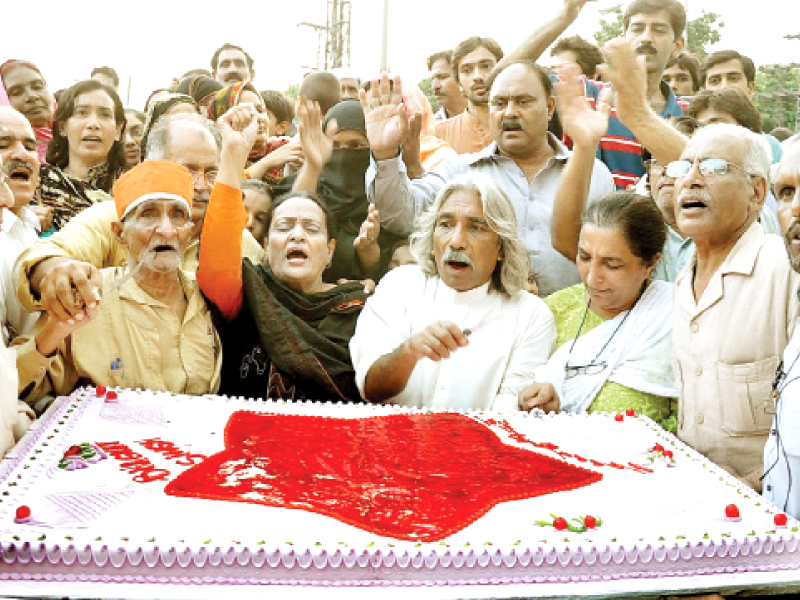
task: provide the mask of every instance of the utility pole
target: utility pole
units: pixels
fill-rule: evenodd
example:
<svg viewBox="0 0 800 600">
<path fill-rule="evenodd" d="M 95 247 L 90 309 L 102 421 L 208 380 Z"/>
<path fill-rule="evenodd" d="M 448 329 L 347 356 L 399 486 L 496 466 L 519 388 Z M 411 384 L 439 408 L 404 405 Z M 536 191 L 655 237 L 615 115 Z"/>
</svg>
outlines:
<svg viewBox="0 0 800 600">
<path fill-rule="evenodd" d="M 306 26 L 314 29 L 318 36 L 317 61 L 316 70 L 325 70 L 350 65 L 350 25 L 351 5 L 350 0 L 327 0 L 326 19 L 326 24 L 322 25 L 308 22 L 300 22 L 297 26 Z M 323 47 L 323 34 L 325 37 Z"/>
<path fill-rule="evenodd" d="M 382 46 L 380 68 L 381 72 L 388 72 L 388 11 L 389 9 L 388 0 L 384 0 L 383 5 L 383 16 L 382 39 Z"/>
</svg>

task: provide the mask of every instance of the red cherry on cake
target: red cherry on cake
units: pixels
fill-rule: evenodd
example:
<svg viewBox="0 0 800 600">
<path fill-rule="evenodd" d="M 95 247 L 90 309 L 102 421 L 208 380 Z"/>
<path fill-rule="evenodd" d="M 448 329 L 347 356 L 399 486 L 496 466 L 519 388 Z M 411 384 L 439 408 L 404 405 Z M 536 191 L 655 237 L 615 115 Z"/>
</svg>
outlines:
<svg viewBox="0 0 800 600">
<path fill-rule="evenodd" d="M 739 508 L 734 504 L 731 504 L 725 507 L 725 514 L 727 518 L 732 519 L 736 519 L 740 518 Z"/>
<path fill-rule="evenodd" d="M 554 519 L 553 526 L 555 529 L 561 531 L 567 529 L 567 522 L 565 518 L 561 517 L 558 517 Z"/>
<path fill-rule="evenodd" d="M 19 522 L 25 521 L 29 519 L 31 515 L 31 510 L 27 505 L 22 505 L 17 508 L 15 514 L 15 520 Z"/>
<path fill-rule="evenodd" d="M 596 527 L 597 523 L 597 522 L 596 518 L 590 515 L 587 515 L 584 519 L 584 523 L 586 527 L 590 529 L 594 529 Z"/>
<path fill-rule="evenodd" d="M 113 390 L 109 390 L 106 394 L 106 400 L 111 401 L 117 400 L 118 396 L 117 392 Z"/>
<path fill-rule="evenodd" d="M 106 393 L 106 387 L 101 385 L 96 387 L 96 396 L 99 397 L 104 396 Z"/>
<path fill-rule="evenodd" d="M 787 525 L 788 519 L 787 515 L 783 513 L 779 513 L 774 515 L 774 522 L 776 526 L 780 527 L 784 527 Z"/>
<path fill-rule="evenodd" d="M 663 450 L 663 453 L 662 453 L 665 458 L 673 458 L 673 452 L 669 450 Z"/>
<path fill-rule="evenodd" d="M 625 411 L 625 415 L 630 417 L 634 417 L 635 415 L 635 410 L 632 408 L 630 408 Z"/>
<path fill-rule="evenodd" d="M 65 456 L 71 456 L 80 454 L 81 450 L 81 449 L 78 445 L 74 445 L 69 447 L 65 453 Z"/>
<path fill-rule="evenodd" d="M 620 413 L 620 414 L 615 415 L 615 421 L 620 422 L 622 422 L 624 419 L 624 415 Z"/>
<path fill-rule="evenodd" d="M 664 448 L 662 445 L 658 444 L 656 444 L 655 446 L 654 444 L 653 450 L 657 452 L 664 452 Z"/>
</svg>

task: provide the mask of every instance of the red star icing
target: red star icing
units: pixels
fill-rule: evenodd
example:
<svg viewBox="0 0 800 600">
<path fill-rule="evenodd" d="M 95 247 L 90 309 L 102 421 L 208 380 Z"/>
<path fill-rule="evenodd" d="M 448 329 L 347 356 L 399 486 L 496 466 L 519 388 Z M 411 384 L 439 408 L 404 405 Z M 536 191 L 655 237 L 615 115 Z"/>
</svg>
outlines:
<svg viewBox="0 0 800 600">
<path fill-rule="evenodd" d="M 225 428 L 225 450 L 182 473 L 165 488 L 170 495 L 245 502 L 318 512 L 379 535 L 414 541 L 438 541 L 466 527 L 501 502 L 534 497 L 582 487 L 600 480 L 602 475 L 526 449 L 506 445 L 486 425 L 464 415 L 449 413 L 381 416 L 361 419 L 337 419 L 321 417 L 259 414 L 240 410 L 232 415 Z"/>
</svg>

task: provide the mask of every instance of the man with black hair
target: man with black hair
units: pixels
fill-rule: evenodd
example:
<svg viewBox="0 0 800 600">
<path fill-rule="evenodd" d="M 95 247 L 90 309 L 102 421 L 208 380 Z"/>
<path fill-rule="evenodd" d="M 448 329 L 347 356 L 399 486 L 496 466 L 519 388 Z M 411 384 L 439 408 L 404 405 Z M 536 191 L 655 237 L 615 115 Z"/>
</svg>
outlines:
<svg viewBox="0 0 800 600">
<path fill-rule="evenodd" d="M 464 112 L 467 102 L 453 74 L 452 63 L 452 50 L 446 50 L 432 54 L 428 57 L 426 63 L 429 71 L 432 84 L 432 91 L 440 107 L 434 115 L 435 122 L 439 122 L 459 115 Z"/>
<path fill-rule="evenodd" d="M 243 81 L 249 81 L 255 78 L 254 63 L 252 57 L 240 47 L 229 43 L 226 43 L 215 51 L 211 59 L 212 77 L 227 86 Z"/>
<path fill-rule="evenodd" d="M 116 91 L 118 91 L 119 85 L 119 76 L 113 68 L 106 66 L 100 66 L 102 67 L 97 67 L 92 70 L 90 78 L 98 80 L 102 83 L 112 88 Z"/>
</svg>

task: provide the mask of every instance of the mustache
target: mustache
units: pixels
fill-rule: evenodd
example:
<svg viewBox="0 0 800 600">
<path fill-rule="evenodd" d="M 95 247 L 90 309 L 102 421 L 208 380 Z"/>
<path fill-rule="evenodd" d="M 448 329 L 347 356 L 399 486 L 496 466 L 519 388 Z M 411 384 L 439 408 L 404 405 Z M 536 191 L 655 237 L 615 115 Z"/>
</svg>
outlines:
<svg viewBox="0 0 800 600">
<path fill-rule="evenodd" d="M 707 190 L 701 189 L 682 189 L 678 195 L 677 199 L 680 203 L 684 198 L 689 196 L 701 199 L 705 202 L 711 202 L 712 200 L 711 194 Z"/>
<path fill-rule="evenodd" d="M 10 175 L 15 169 L 19 168 L 23 168 L 27 170 L 31 173 L 33 172 L 33 166 L 29 162 L 23 161 L 17 159 L 13 159 L 3 165 L 2 169 L 6 175 Z"/>
<path fill-rule="evenodd" d="M 474 264 L 472 260 L 466 252 L 462 250 L 453 250 L 447 249 L 442 258 L 442 262 L 460 262 L 464 263 L 473 268 L 474 268 Z"/>
<path fill-rule="evenodd" d="M 657 50 L 652 44 L 648 43 L 644 43 L 637 46 L 635 52 L 638 54 L 657 54 Z"/>
</svg>

